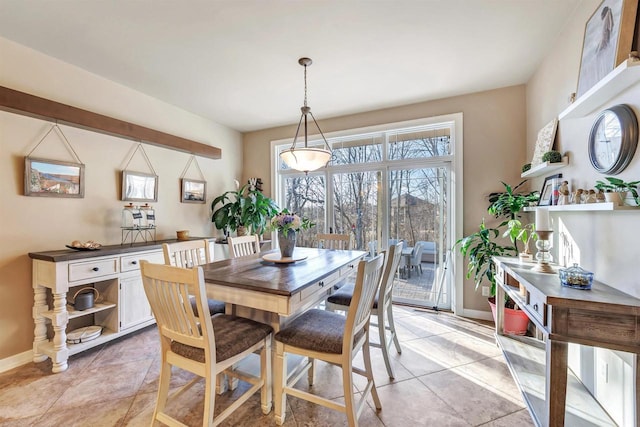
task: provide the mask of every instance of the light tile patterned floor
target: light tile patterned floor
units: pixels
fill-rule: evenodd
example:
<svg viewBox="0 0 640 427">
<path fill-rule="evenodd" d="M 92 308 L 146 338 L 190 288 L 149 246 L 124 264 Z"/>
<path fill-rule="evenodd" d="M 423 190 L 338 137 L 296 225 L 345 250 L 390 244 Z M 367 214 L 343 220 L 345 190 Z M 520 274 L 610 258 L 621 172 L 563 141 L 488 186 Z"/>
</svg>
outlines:
<svg viewBox="0 0 640 427">
<path fill-rule="evenodd" d="M 394 310 L 403 352 L 399 355 L 392 351 L 393 363 L 396 370 L 395 381 L 388 378 L 379 349 L 372 349 L 373 369 L 383 409 L 376 413 L 371 401 L 359 418 L 360 426 L 533 426 L 519 393 L 495 344 L 492 326 L 444 313 L 396 306 Z M 72 357 L 67 371 L 52 375 L 50 362 L 31 364 L 0 374 L 0 426 L 148 426 L 155 403 L 159 366 L 157 329 L 153 326 L 124 338 Z M 286 426 L 347 426 L 344 414 L 291 397 L 288 400 Z M 200 382 L 171 405 L 189 427 L 201 425 L 203 383 Z M 262 415 L 257 394 L 225 422 L 224 426 L 275 426 L 273 414 Z M 343 395 L 339 368 L 319 362 L 313 391 L 331 399 L 341 400 Z M 190 373 L 177 372 L 172 380 L 172 387 L 176 388 L 190 379 Z M 223 408 L 236 397 L 232 392 L 217 398 L 216 407 Z M 299 388 L 308 388 L 305 378 L 298 383 Z M 362 388 L 364 383 L 356 381 L 356 388 Z M 245 365 L 250 369 L 255 359 Z"/>
</svg>

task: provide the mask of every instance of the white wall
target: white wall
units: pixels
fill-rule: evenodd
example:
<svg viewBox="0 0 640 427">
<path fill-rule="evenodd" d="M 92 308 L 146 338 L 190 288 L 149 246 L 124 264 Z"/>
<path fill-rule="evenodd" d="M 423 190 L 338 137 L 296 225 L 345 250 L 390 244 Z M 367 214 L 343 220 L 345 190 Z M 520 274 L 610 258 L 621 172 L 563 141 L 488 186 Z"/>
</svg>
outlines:
<svg viewBox="0 0 640 427">
<path fill-rule="evenodd" d="M 640 298 L 640 276 L 637 272 L 637 262 L 640 251 L 637 241 L 640 222 L 640 212 L 564 213 L 551 215 L 555 225 L 554 251 L 557 259 L 560 233 L 563 240 L 572 241 L 572 250 L 582 267 L 595 273 L 596 280 Z M 527 155 L 531 159 L 538 130 L 569 105 L 569 94 L 576 91 L 577 85 L 585 24 L 599 5 L 601 0 L 585 0 L 579 4 L 560 38 L 527 85 Z M 635 86 L 611 100 L 587 117 L 563 120 L 559 124 L 555 148 L 569 155 L 570 165 L 560 170 L 573 188 L 589 189 L 594 187 L 595 181 L 606 176 L 597 172 L 591 167 L 588 156 L 588 137 L 592 123 L 599 111 L 615 104 L 625 103 L 631 106 L 638 116 L 640 112 L 640 86 Z M 621 410 L 616 394 L 609 391 L 605 396 L 597 390 L 599 373 L 604 369 L 605 359 L 617 361 L 628 368 L 630 359 L 625 355 L 609 352 L 599 353 L 607 356 L 594 357 L 592 348 L 574 348 L 572 358 L 574 371 L 581 375 L 594 394 L 604 396 L 601 401 L 621 425 L 630 425 L 633 414 L 633 405 L 627 405 Z M 627 181 L 640 180 L 640 153 L 636 154 L 630 165 L 618 177 Z M 632 389 L 628 378 L 609 378 L 609 384 L 617 382 L 627 396 Z M 533 188 L 540 188 L 544 177 L 533 180 Z M 627 368 L 616 371 L 629 373 Z M 593 359 L 597 365 L 589 364 Z"/>
<path fill-rule="evenodd" d="M 119 176 L 137 142 L 61 125 L 61 129 L 86 167 L 85 194 L 84 199 L 23 197 L 24 158 L 51 127 L 51 123 L 8 112 L 0 112 L 0 242 L 0 361 L 30 350 L 33 338 L 31 264 L 27 252 L 62 249 L 73 240 L 94 240 L 104 244 L 119 244 L 121 240 L 120 224 L 122 208 L 126 203 L 119 200 Z M 235 131 L 10 41 L 0 38 L 0 85 L 215 146 L 222 149 L 222 160 L 196 158 L 207 182 L 207 204 L 180 204 L 180 177 L 190 157 L 188 154 L 149 145 L 143 146 L 159 178 L 159 198 L 155 205 L 158 228 L 157 239 L 174 238 L 176 230 L 191 229 L 191 236 L 212 236 L 215 231 L 210 220 L 210 203 L 213 197 L 234 187 L 234 179 L 240 179 L 242 163 L 242 135 Z M 59 138 L 52 133 L 31 155 L 38 157 L 68 161 L 73 159 Z M 127 170 L 149 171 L 140 155 L 136 154 Z M 185 176 L 194 179 L 201 179 L 193 164 Z"/>
</svg>

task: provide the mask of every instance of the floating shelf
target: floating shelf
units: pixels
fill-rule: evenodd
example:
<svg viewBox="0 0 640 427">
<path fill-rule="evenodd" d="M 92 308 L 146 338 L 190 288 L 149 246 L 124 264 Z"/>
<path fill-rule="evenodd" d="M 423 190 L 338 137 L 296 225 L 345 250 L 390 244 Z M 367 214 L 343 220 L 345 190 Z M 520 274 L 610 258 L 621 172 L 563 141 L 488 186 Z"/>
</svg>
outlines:
<svg viewBox="0 0 640 427">
<path fill-rule="evenodd" d="M 536 177 L 549 174 L 551 172 L 564 167 L 568 165 L 568 157 L 562 157 L 561 162 L 552 163 L 548 162 L 544 162 L 540 164 L 533 167 L 527 171 L 522 173 L 521 176 L 523 178 L 529 178 Z"/>
<path fill-rule="evenodd" d="M 566 212 L 591 211 L 620 211 L 618 210 L 631 211 L 637 210 L 640 208 L 636 206 L 618 206 L 611 202 L 605 202 L 603 203 L 572 204 L 568 205 L 540 206 L 541 207 L 548 208 L 549 211 Z M 532 207 L 525 207 L 524 210 L 530 212 L 534 211 L 539 207 L 536 206 Z"/>
<path fill-rule="evenodd" d="M 562 112 L 558 116 L 559 120 L 566 119 L 583 117 L 591 113 L 615 96 L 640 81 L 640 60 L 636 59 L 627 59 L 618 66 Z"/>
</svg>

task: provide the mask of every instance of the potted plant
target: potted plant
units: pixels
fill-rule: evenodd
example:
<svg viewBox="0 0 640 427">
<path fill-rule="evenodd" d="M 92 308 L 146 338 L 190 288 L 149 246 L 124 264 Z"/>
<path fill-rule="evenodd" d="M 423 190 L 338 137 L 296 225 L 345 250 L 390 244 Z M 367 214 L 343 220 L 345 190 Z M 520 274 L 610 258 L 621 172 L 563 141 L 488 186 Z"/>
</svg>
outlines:
<svg viewBox="0 0 640 427">
<path fill-rule="evenodd" d="M 610 202 L 613 202 L 620 206 L 624 204 L 627 192 L 631 193 L 636 204 L 636 206 L 640 206 L 640 199 L 638 193 L 637 188 L 640 183 L 640 181 L 625 182 L 621 179 L 613 177 L 605 177 L 607 182 L 599 180 L 596 183 L 595 188 L 605 192 L 605 199 Z"/>
<path fill-rule="evenodd" d="M 533 238 L 534 242 L 538 237 L 535 231 L 535 223 L 530 223 L 524 224 L 518 219 L 508 220 L 507 226 L 507 230 L 503 233 L 503 237 L 509 237 L 516 248 L 516 243 L 519 241 L 523 242 L 524 246 L 523 250 L 517 254 L 521 262 L 528 261 L 532 261 L 532 254 L 530 248 L 530 242 Z"/>
<path fill-rule="evenodd" d="M 558 163 L 562 161 L 562 154 L 558 151 L 551 150 L 544 153 L 542 157 L 542 161 L 545 162 L 554 163 Z"/>
<path fill-rule="evenodd" d="M 296 236 L 299 231 L 308 229 L 316 225 L 309 220 L 307 217 L 301 217 L 294 213 L 290 213 L 286 208 L 281 212 L 280 212 L 271 219 L 267 228 L 268 231 L 278 231 L 278 240 L 282 258 L 283 257 L 292 257 L 293 251 L 296 245 Z"/>
<path fill-rule="evenodd" d="M 217 197 L 213 200 L 211 205 L 212 211 L 212 221 L 215 225 L 217 229 L 222 230 L 226 236 L 231 232 L 236 232 L 240 235 L 249 234 L 262 234 L 266 227 L 269 219 L 278 213 L 279 209 L 276 203 L 257 189 L 251 189 L 248 184 L 235 190 L 228 191 Z"/>
<path fill-rule="evenodd" d="M 454 247 L 458 247 L 462 255 L 468 259 L 466 278 L 473 277 L 476 291 L 484 281 L 490 283 L 490 295 L 489 302 L 495 320 L 495 292 L 496 288 L 495 265 L 491 259 L 495 256 L 515 256 L 518 252 L 518 240 L 526 244 L 531 240 L 532 225 L 523 226 L 519 218 L 523 208 L 538 200 L 539 196 L 538 192 L 522 192 L 518 191 L 526 181 L 522 181 L 515 188 L 503 182 L 504 192 L 490 194 L 488 212 L 499 218 L 505 219 L 495 228 L 487 228 L 483 218 L 478 231 L 457 241 Z M 510 333 L 525 334 L 529 320 L 526 315 L 508 296 L 505 302 L 505 312 L 504 331 Z M 504 241 L 498 240 L 502 237 L 509 237 L 511 240 Z"/>
</svg>

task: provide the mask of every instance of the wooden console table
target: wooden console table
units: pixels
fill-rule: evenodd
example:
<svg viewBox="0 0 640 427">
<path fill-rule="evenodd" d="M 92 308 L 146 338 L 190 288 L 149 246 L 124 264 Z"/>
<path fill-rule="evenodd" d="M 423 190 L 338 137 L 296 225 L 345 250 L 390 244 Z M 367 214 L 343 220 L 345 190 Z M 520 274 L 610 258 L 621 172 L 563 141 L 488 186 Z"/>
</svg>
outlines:
<svg viewBox="0 0 640 427">
<path fill-rule="evenodd" d="M 580 290 L 560 286 L 559 275 L 531 272 L 532 263 L 520 264 L 518 259 L 495 257 L 497 286 L 496 301 L 503 301 L 507 293 L 527 315 L 536 328 L 539 339 L 504 334 L 504 304 L 497 304 L 496 323 L 496 337 L 536 425 L 545 427 L 595 425 L 616 425 L 577 378 L 568 369 L 568 343 L 573 343 L 635 353 L 634 369 L 635 397 L 635 426 L 640 425 L 640 392 L 640 369 L 638 365 L 640 349 L 640 300 L 595 280 L 591 290 Z"/>
</svg>

